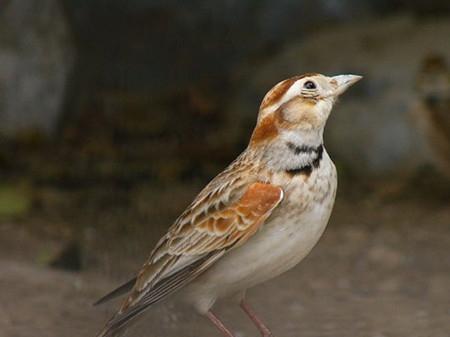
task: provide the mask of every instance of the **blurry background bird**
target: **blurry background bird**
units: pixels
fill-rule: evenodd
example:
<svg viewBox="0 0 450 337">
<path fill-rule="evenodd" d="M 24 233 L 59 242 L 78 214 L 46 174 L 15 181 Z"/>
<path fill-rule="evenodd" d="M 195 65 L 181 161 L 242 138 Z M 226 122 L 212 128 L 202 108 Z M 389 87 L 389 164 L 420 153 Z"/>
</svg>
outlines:
<svg viewBox="0 0 450 337">
<path fill-rule="evenodd" d="M 418 100 L 416 108 L 413 111 L 414 118 L 422 136 L 426 142 L 431 161 L 443 174 L 450 178 L 450 70 L 444 56 L 436 53 L 425 58 L 422 63 L 416 80 L 417 96 Z"/>
</svg>

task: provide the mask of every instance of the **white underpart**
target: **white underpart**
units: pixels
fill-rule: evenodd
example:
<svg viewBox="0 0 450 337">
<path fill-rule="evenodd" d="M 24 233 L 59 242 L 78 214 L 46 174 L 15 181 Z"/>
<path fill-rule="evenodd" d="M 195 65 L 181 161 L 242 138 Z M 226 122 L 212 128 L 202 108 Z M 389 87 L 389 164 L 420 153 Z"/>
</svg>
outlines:
<svg viewBox="0 0 450 337">
<path fill-rule="evenodd" d="M 334 201 L 337 183 L 336 170 L 328 154 L 324 151 L 322 160 L 319 167 L 313 171 L 307 180 L 301 175 L 296 176 L 292 179 L 287 179 L 285 173 L 274 174 L 271 183 L 282 187 L 285 194 L 283 200 L 259 231 L 242 246 L 229 252 L 207 271 L 182 290 L 183 297 L 201 313 L 207 312 L 218 298 L 240 293 L 251 287 L 274 277 L 290 269 L 300 262 L 310 251 L 318 241 L 324 230 L 329 219 Z"/>
</svg>

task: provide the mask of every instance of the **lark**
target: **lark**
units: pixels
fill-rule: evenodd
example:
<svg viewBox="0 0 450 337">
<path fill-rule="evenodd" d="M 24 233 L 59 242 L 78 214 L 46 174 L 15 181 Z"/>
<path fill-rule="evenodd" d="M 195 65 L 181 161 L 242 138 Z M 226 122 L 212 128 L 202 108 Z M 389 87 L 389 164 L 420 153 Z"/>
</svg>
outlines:
<svg viewBox="0 0 450 337">
<path fill-rule="evenodd" d="M 247 301 L 245 295 L 247 289 L 275 277 L 297 265 L 311 250 L 321 237 L 331 214 L 336 194 L 337 182 L 336 168 L 324 146 L 323 139 L 324 127 L 336 100 L 347 88 L 359 80 L 362 76 L 342 75 L 330 77 L 312 72 L 285 80 L 274 86 L 266 95 L 261 103 L 256 125 L 247 147 L 241 155 L 207 185 L 174 223 L 160 240 L 136 277 L 97 302 L 101 303 L 126 292 L 130 293 L 116 314 L 108 321 L 98 337 L 121 335 L 129 323 L 151 306 L 175 293 L 213 323 L 227 337 L 235 336 L 211 309 L 217 300 L 229 296 L 237 298 L 243 311 L 248 315 L 264 337 L 273 336 L 270 330 L 257 315 Z"/>
<path fill-rule="evenodd" d="M 417 91 L 419 101 L 417 107 L 413 111 L 416 124 L 428 147 L 432 163 L 445 175 L 450 179 L 450 70 L 443 57 L 439 55 L 429 55 L 423 62 L 417 78 Z"/>
</svg>

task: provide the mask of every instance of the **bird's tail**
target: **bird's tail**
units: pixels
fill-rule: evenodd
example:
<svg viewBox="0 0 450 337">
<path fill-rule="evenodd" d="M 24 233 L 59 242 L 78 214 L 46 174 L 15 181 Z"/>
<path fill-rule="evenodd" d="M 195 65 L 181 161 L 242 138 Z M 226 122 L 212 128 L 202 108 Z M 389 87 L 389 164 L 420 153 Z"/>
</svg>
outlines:
<svg viewBox="0 0 450 337">
<path fill-rule="evenodd" d="M 96 336 L 97 337 L 121 337 L 125 335 L 127 331 L 127 328 L 123 326 L 121 327 L 115 327 L 110 324 L 109 325 L 109 321 L 104 327 Z"/>
</svg>

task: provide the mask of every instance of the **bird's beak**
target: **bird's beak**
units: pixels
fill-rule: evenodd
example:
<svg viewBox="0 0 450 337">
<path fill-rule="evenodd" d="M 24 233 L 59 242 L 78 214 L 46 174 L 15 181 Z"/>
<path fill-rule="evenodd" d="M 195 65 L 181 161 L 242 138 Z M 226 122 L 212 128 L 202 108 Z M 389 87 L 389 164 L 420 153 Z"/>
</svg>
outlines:
<svg viewBox="0 0 450 337">
<path fill-rule="evenodd" d="M 335 89 L 334 90 L 333 95 L 337 97 L 347 90 L 350 86 L 362 79 L 362 76 L 356 75 L 346 74 L 348 75 L 340 75 L 332 77 L 331 78 L 331 83 Z"/>
</svg>

